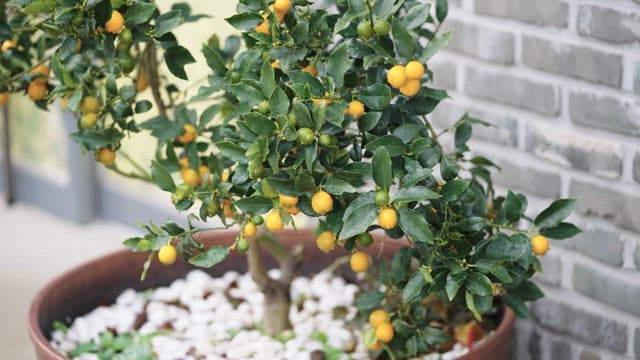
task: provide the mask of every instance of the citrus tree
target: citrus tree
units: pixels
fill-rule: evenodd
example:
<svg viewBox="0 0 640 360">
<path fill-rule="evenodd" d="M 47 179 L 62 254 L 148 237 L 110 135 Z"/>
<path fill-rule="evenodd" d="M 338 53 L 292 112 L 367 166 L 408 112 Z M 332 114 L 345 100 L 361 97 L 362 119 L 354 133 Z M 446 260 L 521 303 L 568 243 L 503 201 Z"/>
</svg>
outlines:
<svg viewBox="0 0 640 360">
<path fill-rule="evenodd" d="M 490 171 L 497 166 L 489 159 L 471 154 L 468 144 L 474 126 L 489 125 L 466 114 L 452 128 L 436 131 L 428 116 L 448 96 L 446 91 L 432 88 L 428 62 L 453 34 L 439 32 L 448 10 L 447 1 L 363 0 L 324 1 L 321 7 L 306 0 L 240 0 L 235 15 L 225 20 L 243 34 L 229 37 L 223 44 L 214 36 L 201 48 L 210 72 L 194 97 L 171 82 L 174 78 L 187 79 L 185 66 L 195 61 L 187 49 L 179 44 L 172 31 L 181 24 L 201 19 L 185 3 L 174 3 L 170 11 L 161 11 L 153 1 L 133 0 L 2 0 L 0 85 L 1 101 L 24 92 L 43 110 L 59 98 L 63 108 L 78 115 L 78 130 L 70 136 L 108 168 L 126 176 L 151 182 L 167 193 L 177 210 L 188 212 L 186 228 L 172 222 L 141 224 L 146 235 L 124 241 L 133 252 L 149 252 L 142 278 L 155 258 L 170 266 L 178 255 L 196 266 L 211 267 L 223 261 L 231 251 L 246 252 L 252 277 L 265 294 L 265 331 L 274 335 L 289 329 L 289 286 L 301 261 L 300 248 L 287 249 L 272 235 L 294 225 L 294 215 L 318 218 L 316 246 L 328 253 L 339 245 L 351 253 L 350 268 L 379 278 L 356 302 L 371 324 L 364 340 L 373 350 L 382 347 L 392 356 L 407 357 L 433 350 L 447 341 L 446 335 L 432 320 L 424 305 L 433 297 L 462 306 L 478 320 L 499 306 L 499 298 L 521 316 L 527 315 L 525 302 L 541 298 L 542 292 L 529 278 L 541 268 L 535 255 L 544 255 L 549 247 L 547 238 L 562 239 L 576 235 L 580 229 L 563 220 L 570 214 L 575 200 L 559 199 L 534 218 L 526 216 L 527 197 L 510 191 L 503 196 L 495 194 Z M 120 149 L 122 139 L 144 132 L 156 137 L 155 159 L 149 166 L 137 164 Z M 361 250 L 373 244 L 372 230 L 384 232 L 384 241 L 408 241 L 388 264 L 384 259 L 374 259 L 376 271 L 369 271 L 370 257 Z M 233 246 L 205 246 L 193 235 L 206 229 L 198 225 L 209 220 L 223 224 L 215 229 L 240 228 Z M 281 263 L 281 276 L 276 279 L 267 276 L 261 250 L 265 247 Z M 120 164 L 130 162 L 134 171 L 124 171 Z M 150 90 L 153 103 L 139 95 Z M 171 74 L 158 73 L 163 62 Z"/>
</svg>

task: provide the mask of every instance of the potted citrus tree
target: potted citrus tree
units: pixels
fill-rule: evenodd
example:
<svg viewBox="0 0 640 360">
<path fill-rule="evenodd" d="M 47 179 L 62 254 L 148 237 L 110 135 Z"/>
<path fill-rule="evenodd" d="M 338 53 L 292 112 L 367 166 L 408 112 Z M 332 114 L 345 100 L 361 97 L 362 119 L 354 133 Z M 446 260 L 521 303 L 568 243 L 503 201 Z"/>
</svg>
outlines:
<svg viewBox="0 0 640 360">
<path fill-rule="evenodd" d="M 348 253 L 351 270 L 361 274 L 357 306 L 364 324 L 361 343 L 382 358 L 410 358 L 451 348 L 451 338 L 470 344 L 488 330 L 486 318 L 503 318 L 505 305 L 526 317 L 526 303 L 544 295 L 529 278 L 542 269 L 535 255 L 545 255 L 551 239 L 564 239 L 579 233 L 578 227 L 564 221 L 574 207 L 574 199 L 557 200 L 534 218 L 527 215 L 527 197 L 517 193 L 495 194 L 490 171 L 497 166 L 489 159 L 471 154 L 468 144 L 474 125 L 489 125 L 466 114 L 450 129 L 435 130 L 427 117 L 448 94 L 430 86 L 429 61 L 453 34 L 439 32 L 448 10 L 447 1 L 357 0 L 324 1 L 323 7 L 306 0 L 239 0 L 236 15 L 225 20 L 242 33 L 221 43 L 214 35 L 202 48 L 210 73 L 194 96 L 172 83 L 173 77 L 188 79 L 184 66 L 196 61 L 171 32 L 180 24 L 201 19 L 184 3 L 175 3 L 169 12 L 161 12 L 154 2 L 138 0 L 18 0 L 1 2 L 2 61 L 0 71 L 0 101 L 24 92 L 43 110 L 59 98 L 63 108 L 78 115 L 78 130 L 70 136 L 107 168 L 128 177 L 154 183 L 187 218 L 188 227 L 172 222 L 140 224 L 145 234 L 123 242 L 133 252 L 147 254 L 142 271 L 143 280 L 154 261 L 171 267 L 178 257 L 195 266 L 212 268 L 238 253 L 245 254 L 250 275 L 264 295 L 263 332 L 276 337 L 292 329 L 290 285 L 302 263 L 300 246 L 288 247 L 278 241 L 278 234 L 302 217 L 316 219 L 313 245 L 326 254 L 339 247 Z M 154 162 L 141 166 L 120 150 L 122 139 L 145 132 L 157 139 Z M 213 244 L 202 241 L 207 222 L 215 223 L 215 229 L 237 229 L 230 244 Z M 264 250 L 278 261 L 281 272 L 276 279 L 266 271 Z M 394 250 L 378 257 L 371 249 L 374 232 L 380 245 Z M 158 69 L 163 62 L 171 74 L 162 75 Z M 196 112 L 196 103 L 207 107 Z M 148 91 L 153 101 L 143 99 Z"/>
</svg>

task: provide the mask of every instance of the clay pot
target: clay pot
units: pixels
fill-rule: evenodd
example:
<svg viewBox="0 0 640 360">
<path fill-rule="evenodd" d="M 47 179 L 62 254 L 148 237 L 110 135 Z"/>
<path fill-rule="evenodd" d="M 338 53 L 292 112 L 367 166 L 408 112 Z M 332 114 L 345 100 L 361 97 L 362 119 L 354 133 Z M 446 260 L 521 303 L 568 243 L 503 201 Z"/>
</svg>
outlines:
<svg viewBox="0 0 640 360">
<path fill-rule="evenodd" d="M 194 267 L 179 259 L 173 266 L 165 267 L 154 261 L 144 282 L 139 281 L 142 265 L 147 258 L 147 254 L 124 250 L 100 258 L 80 266 L 56 278 L 37 294 L 30 307 L 28 328 L 38 360 L 62 360 L 66 359 L 49 345 L 48 335 L 55 320 L 72 319 L 87 313 L 99 306 L 112 304 L 121 292 L 129 288 L 140 290 L 168 285 L 173 281 L 186 275 Z M 341 247 L 330 254 L 321 253 L 313 243 L 313 235 L 308 231 L 299 232 L 285 231 L 278 236 L 288 247 L 304 242 L 309 244 L 305 248 L 305 261 L 300 273 L 305 274 L 316 273 L 333 262 L 336 257 L 347 255 Z M 514 319 L 513 312 L 507 308 L 500 325 L 495 334 L 461 358 L 466 360 L 483 359 L 506 360 L 508 356 L 509 341 Z M 230 270 L 245 272 L 247 267 L 245 256 L 232 250 L 229 259 L 207 271 L 213 276 L 219 276 Z M 216 232 L 201 235 L 200 239 L 206 244 L 231 244 L 237 236 L 235 232 Z M 386 240 L 382 249 L 385 255 L 393 254 L 398 248 L 405 244 L 401 241 Z M 368 248 L 372 256 L 377 256 L 381 248 L 377 240 L 373 245 Z M 266 261 L 267 267 L 275 267 L 276 263 L 272 261 Z M 350 271 L 340 275 L 349 277 L 354 275 Z"/>
</svg>

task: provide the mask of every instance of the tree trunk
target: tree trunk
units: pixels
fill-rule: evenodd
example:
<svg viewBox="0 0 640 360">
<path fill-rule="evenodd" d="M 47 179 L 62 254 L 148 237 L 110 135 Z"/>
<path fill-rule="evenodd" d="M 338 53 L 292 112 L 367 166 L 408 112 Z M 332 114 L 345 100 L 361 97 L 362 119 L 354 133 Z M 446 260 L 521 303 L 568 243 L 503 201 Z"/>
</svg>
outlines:
<svg viewBox="0 0 640 360">
<path fill-rule="evenodd" d="M 264 325 L 266 333 L 271 336 L 275 336 L 283 332 L 292 328 L 289 318 L 290 304 L 291 306 L 290 295 L 290 285 L 282 282 L 271 280 L 267 286 L 268 287 L 262 290 L 265 297 L 264 308 Z"/>
<path fill-rule="evenodd" d="M 247 255 L 249 271 L 253 279 L 264 294 L 263 317 L 265 330 L 268 335 L 272 336 L 276 336 L 287 330 L 293 329 L 289 319 L 289 313 L 291 304 L 290 295 L 290 286 L 297 263 L 297 256 L 302 253 L 298 251 L 292 253 L 288 252 L 284 253 L 283 248 L 274 249 L 272 241 L 269 241 L 267 248 L 276 258 L 280 263 L 282 274 L 281 279 L 273 279 L 268 276 L 267 271 L 264 265 L 263 256 L 261 249 L 261 239 L 257 237 L 249 240 L 250 244 Z"/>
</svg>

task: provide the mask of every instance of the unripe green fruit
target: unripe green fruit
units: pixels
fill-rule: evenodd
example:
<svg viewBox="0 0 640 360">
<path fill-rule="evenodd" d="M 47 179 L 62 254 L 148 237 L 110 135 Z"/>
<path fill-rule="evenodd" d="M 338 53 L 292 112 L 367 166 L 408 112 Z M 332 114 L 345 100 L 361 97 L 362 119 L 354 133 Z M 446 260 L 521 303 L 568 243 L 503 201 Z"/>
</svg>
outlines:
<svg viewBox="0 0 640 360">
<path fill-rule="evenodd" d="M 261 102 L 260 102 L 257 108 L 258 111 L 263 114 L 268 114 L 270 111 L 270 105 L 269 101 L 265 100 Z"/>
<path fill-rule="evenodd" d="M 256 225 L 262 225 L 264 221 L 261 215 L 256 215 L 252 217 L 251 222 L 255 224 Z"/>
<path fill-rule="evenodd" d="M 134 70 L 135 64 L 131 56 L 127 53 L 122 53 L 124 54 L 121 54 L 118 60 L 120 65 L 120 67 L 123 73 L 129 73 Z"/>
<path fill-rule="evenodd" d="M 370 246 L 373 242 L 373 238 L 371 234 L 367 232 L 360 234 L 357 239 L 360 244 L 365 247 L 366 247 Z"/>
<path fill-rule="evenodd" d="M 84 15 L 81 13 L 77 13 L 71 21 L 72 25 L 77 26 L 79 26 L 83 24 L 84 20 Z"/>
<path fill-rule="evenodd" d="M 296 133 L 296 137 L 298 144 L 304 146 L 312 144 L 314 140 L 314 134 L 312 129 L 308 128 L 300 128 Z"/>
<path fill-rule="evenodd" d="M 387 205 L 388 205 L 390 198 L 387 190 L 380 190 L 376 192 L 375 197 L 375 202 L 377 206 L 383 207 Z"/>
<path fill-rule="evenodd" d="M 244 253 L 245 253 L 248 251 L 249 247 L 249 243 L 247 239 L 243 237 L 239 238 L 236 244 L 236 248 L 239 252 Z"/>
<path fill-rule="evenodd" d="M 389 34 L 391 27 L 388 21 L 384 20 L 379 20 L 377 21 L 376 21 L 373 27 L 374 30 L 376 34 L 383 36 L 385 36 Z"/>
<path fill-rule="evenodd" d="M 91 113 L 86 113 L 82 115 L 80 120 L 81 126 L 84 129 L 88 129 L 92 128 L 96 125 L 97 119 L 97 114 L 95 113 L 89 112 Z"/>
<path fill-rule="evenodd" d="M 333 146 L 335 141 L 334 142 L 335 138 L 333 136 L 326 134 L 324 134 L 319 137 L 319 144 L 324 147 L 326 147 Z"/>
<path fill-rule="evenodd" d="M 145 251 L 149 250 L 151 246 L 151 241 L 147 239 L 143 239 L 139 241 L 137 245 L 138 249 Z"/>
<path fill-rule="evenodd" d="M 372 37 L 374 33 L 371 22 L 367 20 L 363 20 L 365 21 L 360 22 L 357 27 L 357 32 L 359 37 L 366 40 L 370 39 Z"/>
<path fill-rule="evenodd" d="M 229 79 L 234 83 L 238 82 L 241 78 L 241 74 L 237 71 L 231 71 L 229 74 Z"/>
<path fill-rule="evenodd" d="M 120 32 L 120 34 L 118 36 L 120 43 L 124 44 L 129 45 L 132 43 L 133 39 L 133 35 L 131 31 L 129 29 L 125 28 Z"/>
<path fill-rule="evenodd" d="M 288 125 L 292 127 L 296 127 L 298 123 L 297 120 L 295 113 L 291 112 L 288 116 Z"/>
</svg>

